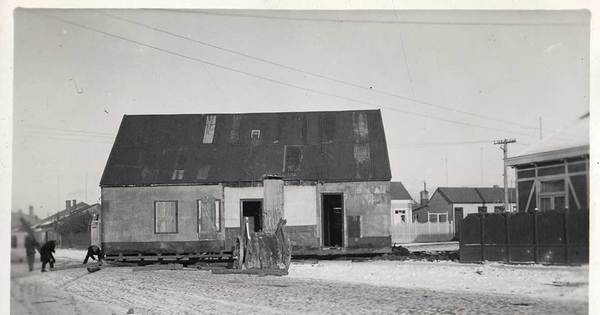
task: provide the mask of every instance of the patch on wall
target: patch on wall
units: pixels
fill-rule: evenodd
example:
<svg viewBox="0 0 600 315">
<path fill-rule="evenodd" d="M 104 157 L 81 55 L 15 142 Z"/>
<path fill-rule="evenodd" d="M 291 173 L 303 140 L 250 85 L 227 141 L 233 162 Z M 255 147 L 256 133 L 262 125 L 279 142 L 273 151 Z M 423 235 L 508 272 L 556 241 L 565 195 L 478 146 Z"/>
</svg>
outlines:
<svg viewBox="0 0 600 315">
<path fill-rule="evenodd" d="M 230 131 L 230 135 L 229 139 L 231 144 L 238 144 L 240 140 L 239 133 L 241 116 L 239 115 L 233 115 L 232 118 L 232 125 Z"/>
<path fill-rule="evenodd" d="M 286 145 L 284 151 L 285 149 L 284 156 L 285 156 L 284 163 L 284 173 L 293 173 L 299 171 L 303 157 L 302 152 L 302 147 L 295 145 Z"/>
<path fill-rule="evenodd" d="M 204 132 L 203 143 L 213 143 L 215 129 L 216 123 L 216 115 L 207 115 L 206 118 L 205 128 Z"/>
<path fill-rule="evenodd" d="M 203 180 L 207 178 L 211 167 L 210 165 L 206 165 L 198 169 L 198 171 L 196 177 L 197 180 Z"/>
<path fill-rule="evenodd" d="M 371 161 L 370 152 L 370 147 L 368 143 L 359 143 L 354 145 L 354 157 L 356 165 L 356 178 L 371 178 L 371 169 L 370 165 Z"/>
<path fill-rule="evenodd" d="M 362 112 L 357 113 L 355 111 L 353 114 L 353 131 L 355 139 L 355 143 L 368 143 L 368 129 L 367 114 Z"/>
</svg>

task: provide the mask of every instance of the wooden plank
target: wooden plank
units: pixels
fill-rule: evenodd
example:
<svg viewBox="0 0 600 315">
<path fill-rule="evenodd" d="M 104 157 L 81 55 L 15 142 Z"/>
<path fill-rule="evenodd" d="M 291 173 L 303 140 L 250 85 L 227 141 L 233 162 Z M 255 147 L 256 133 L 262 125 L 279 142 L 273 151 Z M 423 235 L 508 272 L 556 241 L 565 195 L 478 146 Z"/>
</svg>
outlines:
<svg viewBox="0 0 600 315">
<path fill-rule="evenodd" d="M 210 273 L 217 274 L 250 274 L 262 276 L 272 275 L 275 276 L 283 276 L 288 274 L 288 270 L 272 269 L 212 269 Z"/>
<path fill-rule="evenodd" d="M 180 264 L 157 264 L 155 265 L 150 265 L 135 267 L 131 270 L 134 272 L 145 271 L 166 270 L 182 270 L 184 265 Z"/>
</svg>

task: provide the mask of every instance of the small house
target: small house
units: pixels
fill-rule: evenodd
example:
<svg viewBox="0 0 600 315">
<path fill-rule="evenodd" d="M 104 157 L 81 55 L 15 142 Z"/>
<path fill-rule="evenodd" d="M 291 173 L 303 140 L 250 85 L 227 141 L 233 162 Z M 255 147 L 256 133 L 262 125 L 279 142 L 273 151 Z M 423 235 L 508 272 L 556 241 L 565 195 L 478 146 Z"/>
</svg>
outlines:
<svg viewBox="0 0 600 315">
<path fill-rule="evenodd" d="M 457 237 L 460 233 L 460 223 L 463 218 L 472 213 L 504 212 L 504 188 L 497 186 L 491 187 L 439 187 L 435 190 L 426 206 L 413 210 L 418 222 L 454 222 L 454 230 Z M 510 212 L 515 208 L 515 188 L 509 188 L 509 202 Z"/>
<path fill-rule="evenodd" d="M 392 221 L 392 225 L 395 225 L 410 222 L 412 221 L 412 209 L 415 203 L 411 196 L 406 189 L 402 183 L 398 181 L 392 181 L 390 185 L 391 211 Z"/>
<path fill-rule="evenodd" d="M 251 230 L 273 232 L 280 217 L 287 220 L 286 231 L 290 237 L 294 254 L 334 252 L 390 251 L 390 169 L 382 118 L 379 110 L 350 111 L 220 114 L 144 115 L 124 115 L 100 183 L 102 204 L 100 230 L 101 242 L 108 254 L 207 253 L 231 252 L 246 220 Z"/>
</svg>

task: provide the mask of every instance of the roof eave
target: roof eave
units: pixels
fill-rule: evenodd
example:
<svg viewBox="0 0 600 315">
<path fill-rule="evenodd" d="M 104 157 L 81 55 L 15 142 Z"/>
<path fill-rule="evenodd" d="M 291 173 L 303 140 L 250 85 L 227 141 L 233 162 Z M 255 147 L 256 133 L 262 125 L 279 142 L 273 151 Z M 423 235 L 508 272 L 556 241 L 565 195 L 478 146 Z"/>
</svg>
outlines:
<svg viewBox="0 0 600 315">
<path fill-rule="evenodd" d="M 563 149 L 556 150 L 536 153 L 508 158 L 506 160 L 506 164 L 509 166 L 513 166 L 532 163 L 551 160 L 561 159 L 585 155 L 589 155 L 589 145 L 580 146 Z"/>
</svg>

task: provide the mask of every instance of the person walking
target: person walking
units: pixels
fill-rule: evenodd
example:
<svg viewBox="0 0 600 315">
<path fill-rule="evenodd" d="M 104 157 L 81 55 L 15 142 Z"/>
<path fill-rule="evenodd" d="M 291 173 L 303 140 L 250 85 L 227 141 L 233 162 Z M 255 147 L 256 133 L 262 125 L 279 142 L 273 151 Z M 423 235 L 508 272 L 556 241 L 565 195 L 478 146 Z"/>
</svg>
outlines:
<svg viewBox="0 0 600 315">
<path fill-rule="evenodd" d="M 51 240 L 47 242 L 40 248 L 40 251 L 42 266 L 41 272 L 46 272 L 46 264 L 50 264 L 50 269 L 54 268 L 55 259 L 53 255 L 55 251 L 56 243 L 54 240 Z"/>
<path fill-rule="evenodd" d="M 34 264 L 36 248 L 39 252 L 40 248 L 39 243 L 32 236 L 28 235 L 27 235 L 25 239 L 25 244 L 27 260 L 30 272 L 34 270 Z"/>
</svg>

